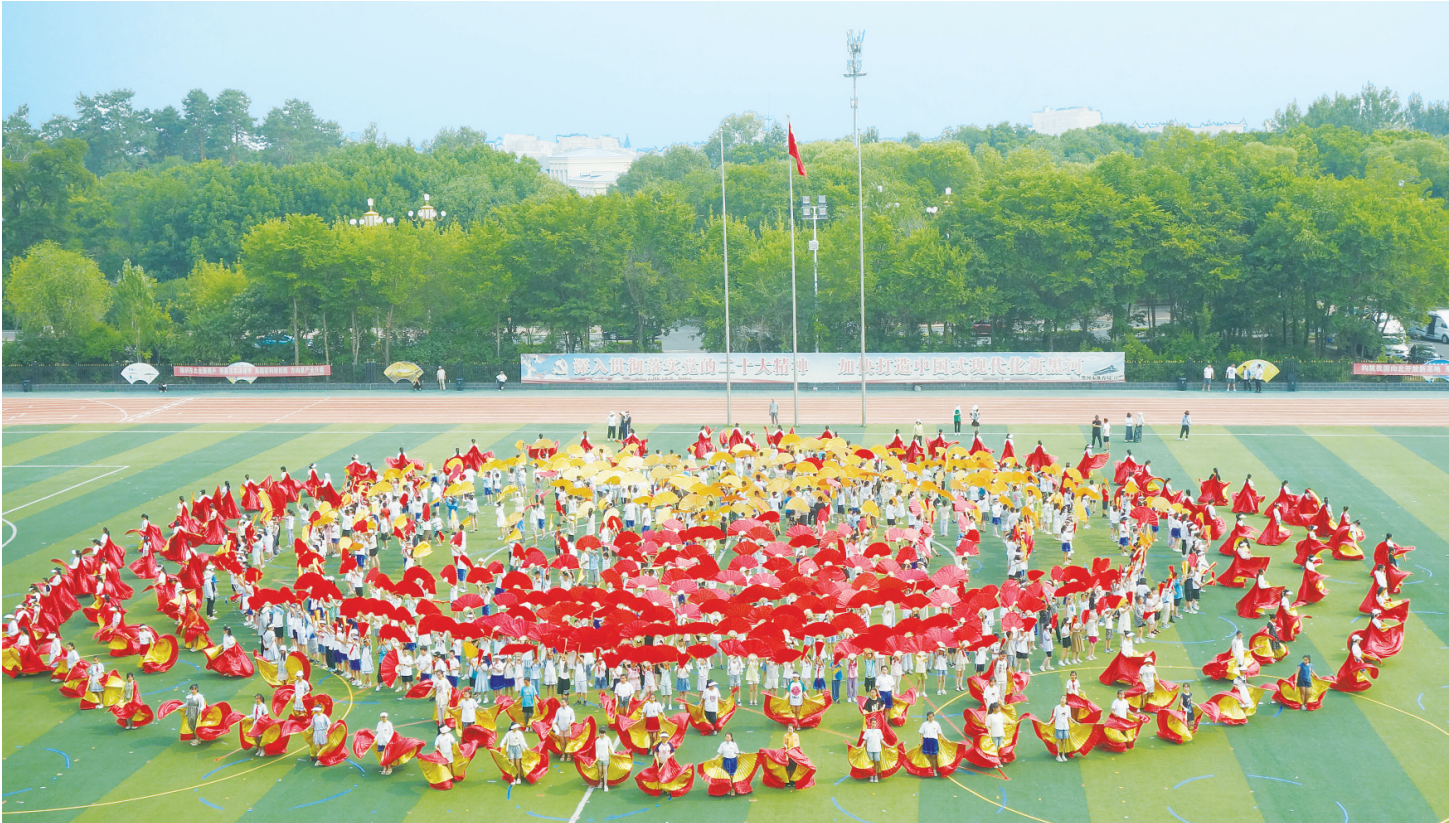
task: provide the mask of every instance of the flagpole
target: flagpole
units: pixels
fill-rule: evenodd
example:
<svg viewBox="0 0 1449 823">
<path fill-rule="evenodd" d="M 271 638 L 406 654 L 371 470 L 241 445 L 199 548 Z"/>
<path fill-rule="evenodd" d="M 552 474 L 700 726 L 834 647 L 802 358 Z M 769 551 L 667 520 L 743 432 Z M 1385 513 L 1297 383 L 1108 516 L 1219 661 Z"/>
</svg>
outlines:
<svg viewBox="0 0 1449 823">
<path fill-rule="evenodd" d="M 725 156 L 724 125 L 722 121 L 720 128 L 721 162 L 721 207 L 723 247 L 724 299 L 725 325 L 726 371 L 726 424 L 730 426 L 734 421 L 732 414 L 732 358 L 730 324 L 730 298 L 728 270 L 727 219 L 725 188 Z"/>
<path fill-rule="evenodd" d="M 792 157 L 787 153 L 786 161 L 789 186 L 789 194 L 788 205 L 789 215 L 792 311 L 792 357 L 791 361 L 793 410 L 794 426 L 798 428 L 799 424 L 798 391 L 798 336 L 797 311 L 796 266 L 795 234 L 793 180 L 796 170 L 792 165 Z M 787 128 L 790 120 L 787 115 Z"/>
</svg>

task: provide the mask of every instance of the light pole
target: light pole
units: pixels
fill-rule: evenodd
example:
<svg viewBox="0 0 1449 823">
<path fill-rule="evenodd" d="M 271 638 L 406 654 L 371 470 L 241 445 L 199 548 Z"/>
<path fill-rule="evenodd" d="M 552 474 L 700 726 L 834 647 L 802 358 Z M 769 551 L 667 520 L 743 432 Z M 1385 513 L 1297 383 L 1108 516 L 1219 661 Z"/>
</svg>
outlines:
<svg viewBox="0 0 1449 823">
<path fill-rule="evenodd" d="M 427 224 L 436 221 L 440 221 L 446 217 L 446 211 L 440 211 L 433 207 L 430 202 L 430 194 L 423 193 L 424 203 L 422 207 L 415 211 L 408 211 L 408 217 L 417 221 L 423 224 Z"/>
<path fill-rule="evenodd" d="M 393 217 L 383 218 L 380 214 L 373 210 L 374 201 L 371 197 L 367 199 L 368 211 L 360 218 L 355 218 L 349 219 L 349 225 L 356 227 L 373 227 L 381 225 L 391 225 L 395 222 Z"/>
<path fill-rule="evenodd" d="M 863 166 L 858 117 L 857 80 L 866 75 L 862 70 L 862 51 L 864 32 L 857 34 L 852 30 L 847 31 L 847 72 L 844 76 L 852 80 L 852 92 L 851 103 L 854 139 L 857 150 L 859 239 L 860 335 L 861 418 L 863 427 L 867 424 L 866 399 L 866 342 L 864 232 Z"/>
<path fill-rule="evenodd" d="M 801 195 L 802 217 L 812 221 L 812 238 L 807 247 L 812 253 L 813 263 L 812 335 L 815 353 L 819 353 L 818 332 L 818 219 L 828 218 L 828 207 L 826 195 L 819 195 L 813 205 L 808 195 Z"/>
</svg>

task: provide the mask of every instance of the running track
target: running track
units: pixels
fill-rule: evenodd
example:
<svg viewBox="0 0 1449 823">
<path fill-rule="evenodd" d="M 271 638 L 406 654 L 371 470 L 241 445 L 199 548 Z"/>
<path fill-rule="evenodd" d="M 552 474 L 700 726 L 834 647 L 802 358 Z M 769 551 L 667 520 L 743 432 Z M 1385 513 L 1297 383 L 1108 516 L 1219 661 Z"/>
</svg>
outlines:
<svg viewBox="0 0 1449 823">
<path fill-rule="evenodd" d="M 723 392 L 480 391 L 467 393 L 381 394 L 292 393 L 276 397 L 208 395 L 109 395 L 107 399 L 80 396 L 5 398 L 0 423 L 6 426 L 98 424 L 286 424 L 568 424 L 601 428 L 609 409 L 632 411 L 636 425 L 724 423 L 725 403 Z M 1184 410 L 1191 409 L 1195 425 L 1268 426 L 1449 426 L 1449 396 L 1383 393 L 1360 395 L 1299 393 L 1246 396 L 1192 391 L 1084 396 L 1080 393 L 970 396 L 961 393 L 885 394 L 869 397 L 869 421 L 875 425 L 905 425 L 919 417 L 933 427 L 949 421 L 954 404 L 961 401 L 965 418 L 972 402 L 980 402 L 984 424 L 1089 424 L 1096 413 L 1105 416 L 1119 429 L 1126 412 L 1141 412 L 1149 425 L 1176 427 Z M 808 395 L 800 399 L 800 424 L 812 426 L 854 426 L 861 420 L 859 395 Z M 744 426 L 765 428 L 769 395 L 753 394 L 733 398 L 734 417 Z M 781 422 L 788 428 L 792 419 L 789 393 L 779 396 Z"/>
</svg>

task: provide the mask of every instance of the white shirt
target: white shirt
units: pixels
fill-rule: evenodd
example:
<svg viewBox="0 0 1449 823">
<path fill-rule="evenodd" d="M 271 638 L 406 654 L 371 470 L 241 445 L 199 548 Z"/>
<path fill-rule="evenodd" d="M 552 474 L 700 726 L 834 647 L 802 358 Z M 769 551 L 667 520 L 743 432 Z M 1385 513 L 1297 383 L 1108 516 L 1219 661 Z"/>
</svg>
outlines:
<svg viewBox="0 0 1449 823">
<path fill-rule="evenodd" d="M 446 731 L 437 735 L 434 742 L 435 749 L 443 758 L 444 762 L 451 764 L 453 761 L 454 748 L 456 741 L 451 733 Z"/>
<path fill-rule="evenodd" d="M 929 739 L 938 739 L 942 730 L 939 722 L 932 720 L 928 720 L 921 725 L 919 731 L 922 738 Z"/>
<path fill-rule="evenodd" d="M 877 687 L 880 692 L 887 693 L 892 692 L 895 684 L 894 677 L 890 674 L 884 672 L 878 675 L 877 682 Z"/>
<path fill-rule="evenodd" d="M 614 747 L 613 740 L 605 733 L 601 733 L 596 737 L 594 749 L 595 756 L 600 765 L 601 770 L 606 770 L 608 762 L 612 754 Z"/>
<path fill-rule="evenodd" d="M 883 734 L 881 730 L 877 728 L 868 728 L 862 734 L 862 739 L 865 749 L 869 753 L 878 753 L 882 751 Z"/>
<path fill-rule="evenodd" d="M 989 736 L 996 737 L 1005 737 L 1005 715 L 1001 712 L 995 712 L 988 715 L 986 719 L 986 725 Z"/>
<path fill-rule="evenodd" d="M 710 687 L 702 695 L 703 710 L 713 712 L 718 711 L 719 703 L 721 696 L 718 688 Z"/>
<path fill-rule="evenodd" d="M 1125 698 L 1114 698 L 1111 704 L 1110 714 L 1123 719 L 1128 719 L 1128 710 L 1131 706 Z"/>
<path fill-rule="evenodd" d="M 1070 707 L 1059 703 L 1053 708 L 1052 713 L 1054 724 L 1054 730 L 1070 730 L 1071 711 Z"/>
<path fill-rule="evenodd" d="M 382 720 L 375 726 L 375 744 L 385 748 L 390 742 L 394 735 L 394 731 L 393 724 L 387 720 Z"/>
<path fill-rule="evenodd" d="M 733 741 L 728 740 L 722 742 L 718 747 L 717 752 L 721 757 L 728 758 L 737 758 L 739 754 L 739 746 Z"/>
</svg>

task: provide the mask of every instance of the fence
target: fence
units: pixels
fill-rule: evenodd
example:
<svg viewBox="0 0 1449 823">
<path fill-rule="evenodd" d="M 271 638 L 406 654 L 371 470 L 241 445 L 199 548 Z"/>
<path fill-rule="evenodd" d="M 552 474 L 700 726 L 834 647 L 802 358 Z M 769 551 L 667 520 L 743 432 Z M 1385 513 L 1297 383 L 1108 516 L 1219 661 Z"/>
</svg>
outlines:
<svg viewBox="0 0 1449 823">
<path fill-rule="evenodd" d="M 78 365 L 8 364 L 3 366 L 3 384 L 14 387 L 26 379 L 35 385 L 102 385 L 125 384 L 120 372 L 128 363 Z M 1422 378 L 1389 376 L 1353 376 L 1351 361 L 1287 361 L 1276 363 L 1282 371 L 1273 383 L 1286 383 L 1289 375 L 1296 375 L 1298 383 L 1423 384 Z M 389 386 L 393 383 L 383 374 L 386 364 L 371 362 L 358 364 L 333 363 L 331 377 L 281 378 L 259 378 L 257 386 L 288 386 L 300 388 L 336 384 Z M 1127 362 L 1126 367 L 1126 384 L 1175 384 L 1179 377 L 1185 377 L 1190 383 L 1201 379 L 1204 363 L 1193 361 L 1176 362 Z M 451 387 L 458 378 L 475 387 L 493 383 L 500 370 L 507 375 L 510 386 L 518 386 L 520 377 L 520 363 L 516 360 L 504 363 L 443 363 Z M 170 364 L 157 364 L 161 375 L 156 379 L 172 385 L 213 385 L 226 383 L 224 378 L 177 378 L 172 376 Z M 424 371 L 421 379 L 425 387 L 434 389 L 437 363 L 417 363 Z M 1220 382 L 1226 364 L 1214 362 Z"/>
<path fill-rule="evenodd" d="M 6 364 L 3 368 L 3 384 L 16 385 L 27 379 L 34 385 L 92 385 L 125 384 L 120 372 L 128 363 L 78 365 Z M 349 363 L 332 364 L 330 377 L 258 378 L 258 385 L 288 384 L 300 387 L 335 384 L 376 384 L 391 385 L 392 381 L 382 373 L 388 364 L 372 362 L 354 365 Z M 454 380 L 461 379 L 470 384 L 492 383 L 500 370 L 507 374 L 510 383 L 516 384 L 519 379 L 520 364 L 515 360 L 510 363 L 443 363 L 450 385 Z M 165 382 L 172 385 L 226 383 L 225 378 L 201 378 L 173 377 L 170 364 L 156 364 L 160 374 L 153 383 Z M 436 386 L 435 376 L 439 363 L 418 363 L 424 372 L 421 378 L 426 387 Z"/>
</svg>

